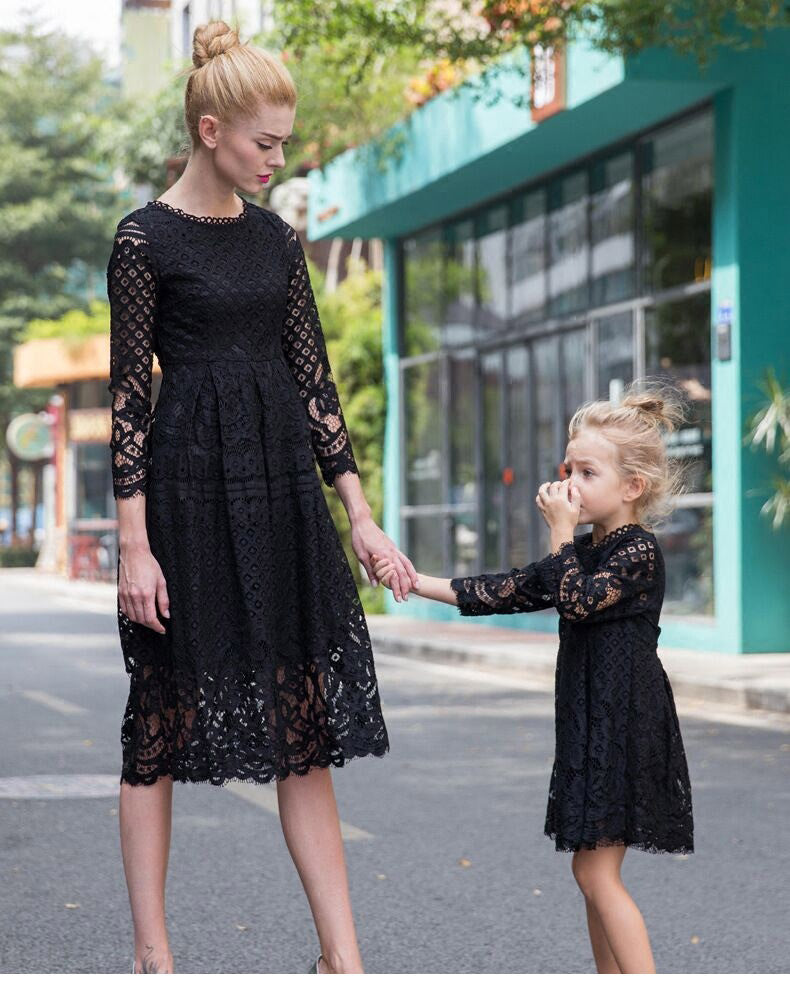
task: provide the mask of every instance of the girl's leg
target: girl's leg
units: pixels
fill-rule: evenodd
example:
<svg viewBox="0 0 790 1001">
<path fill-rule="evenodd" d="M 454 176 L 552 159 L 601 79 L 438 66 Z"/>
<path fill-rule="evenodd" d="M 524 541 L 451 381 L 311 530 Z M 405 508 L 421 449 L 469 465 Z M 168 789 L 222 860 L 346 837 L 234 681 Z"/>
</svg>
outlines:
<svg viewBox="0 0 790 1001">
<path fill-rule="evenodd" d="M 121 784 L 119 808 L 120 831 L 122 854 L 133 920 L 135 945 L 135 973 L 173 973 L 173 958 L 170 952 L 165 922 L 165 886 L 171 834 L 172 778 L 162 777 L 153 786 Z"/>
<path fill-rule="evenodd" d="M 655 973 L 655 968 L 646 927 L 640 911 L 622 883 L 620 871 L 625 852 L 625 846 L 609 846 L 589 850 L 583 849 L 574 854 L 573 872 L 587 903 L 592 906 L 598 918 L 606 940 L 619 969 L 624 973 Z"/>
<path fill-rule="evenodd" d="M 312 770 L 304 776 L 291 775 L 277 784 L 281 823 L 286 842 L 304 887 L 314 919 L 324 961 L 319 973 L 363 973 L 352 914 L 339 820 L 329 768 Z"/>
</svg>

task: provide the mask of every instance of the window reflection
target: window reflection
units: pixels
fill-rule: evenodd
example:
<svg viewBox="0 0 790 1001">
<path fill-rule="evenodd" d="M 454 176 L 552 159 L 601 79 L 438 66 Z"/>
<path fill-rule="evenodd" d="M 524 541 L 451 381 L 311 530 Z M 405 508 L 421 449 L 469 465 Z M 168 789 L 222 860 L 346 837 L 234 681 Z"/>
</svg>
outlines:
<svg viewBox="0 0 790 1001">
<path fill-rule="evenodd" d="M 580 171 L 552 183 L 549 187 L 549 306 L 551 315 L 560 315 L 586 308 L 588 299 L 587 290 L 588 272 L 587 199 L 587 172 Z"/>
<path fill-rule="evenodd" d="M 634 267 L 635 259 L 633 187 L 633 153 L 627 152 L 592 165 L 591 174 L 591 281 L 593 305 L 603 305 L 631 297 L 634 292 Z"/>
<path fill-rule="evenodd" d="M 442 427 L 438 360 L 406 367 L 403 371 L 405 408 L 408 415 L 406 441 L 406 503 L 410 505 L 441 503 L 441 449 Z"/>
<path fill-rule="evenodd" d="M 478 222 L 478 283 L 479 305 L 477 317 L 478 330 L 484 336 L 500 328 L 508 313 L 507 236 L 508 212 L 504 205 L 483 213 Z"/>
<path fill-rule="evenodd" d="M 412 356 L 435 351 L 439 348 L 443 274 L 443 247 L 438 229 L 404 241 L 404 301 L 405 305 L 404 328 L 405 353 Z"/>
<path fill-rule="evenodd" d="M 483 406 L 484 538 L 483 564 L 485 570 L 497 570 L 500 565 L 500 541 L 503 518 L 502 447 L 502 428 L 503 357 L 501 352 L 483 355 L 481 363 Z"/>
<path fill-rule="evenodd" d="M 664 556 L 666 571 L 666 585 L 664 611 L 670 614 L 691 614 L 714 615 L 713 586 L 713 564 L 712 507 L 678 508 L 670 520 L 655 531 Z"/>
<path fill-rule="evenodd" d="M 509 441 L 508 446 L 507 464 L 504 474 L 505 492 L 508 524 L 509 566 L 521 566 L 529 562 L 530 525 L 535 491 L 530 475 L 529 375 L 529 353 L 526 346 L 518 346 L 507 351 L 507 402 L 506 418 Z"/>
<path fill-rule="evenodd" d="M 444 343 L 449 347 L 470 343 L 474 338 L 476 326 L 476 310 L 477 258 L 473 224 L 471 220 L 465 220 L 447 228 L 445 235 L 446 248 L 443 330 Z"/>
<path fill-rule="evenodd" d="M 713 163 L 713 119 L 709 112 L 667 128 L 644 142 L 641 149 L 644 234 L 643 267 L 647 290 L 654 291 L 708 279 L 711 272 L 711 202 Z"/>
<path fill-rule="evenodd" d="M 476 362 L 474 351 L 465 351 L 450 356 L 450 491 L 449 502 L 454 505 L 474 505 L 476 500 L 475 435 L 477 421 L 476 384 Z"/>
<path fill-rule="evenodd" d="M 405 520 L 407 552 L 414 565 L 422 572 L 431 575 L 442 575 L 444 571 L 443 562 L 443 537 L 445 529 L 445 515 L 411 515 Z"/>
<path fill-rule="evenodd" d="M 712 424 L 711 411 L 710 317 L 710 296 L 706 294 L 680 300 L 646 311 L 645 318 L 646 375 L 666 377 L 678 387 L 687 406 L 687 423 L 669 439 L 669 455 L 684 462 L 686 469 L 686 488 L 689 493 L 709 492 L 712 488 L 711 467 Z"/>
<path fill-rule="evenodd" d="M 512 248 L 512 312 L 515 317 L 534 318 L 541 316 L 545 310 L 546 292 L 546 262 L 545 258 L 546 222 L 546 204 L 545 191 L 541 190 L 517 197 L 513 207 Z"/>
<path fill-rule="evenodd" d="M 596 321 L 597 383 L 597 396 L 617 403 L 621 396 L 623 388 L 633 380 L 634 370 L 633 315 L 630 309 L 628 312 L 606 316 Z"/>
</svg>

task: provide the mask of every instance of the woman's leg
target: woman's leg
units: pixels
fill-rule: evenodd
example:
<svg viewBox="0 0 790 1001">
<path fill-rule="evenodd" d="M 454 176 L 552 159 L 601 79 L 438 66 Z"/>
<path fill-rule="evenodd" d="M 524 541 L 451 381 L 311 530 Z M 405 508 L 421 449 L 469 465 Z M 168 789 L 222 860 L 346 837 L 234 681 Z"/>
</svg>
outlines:
<svg viewBox="0 0 790 1001">
<path fill-rule="evenodd" d="M 312 770 L 304 776 L 291 775 L 277 784 L 281 824 L 287 845 L 304 887 L 314 919 L 324 961 L 319 972 L 344 973 L 363 973 L 352 915 L 340 825 L 329 768 Z"/>
<path fill-rule="evenodd" d="M 170 952 L 165 922 L 165 886 L 171 834 L 172 778 L 162 777 L 153 785 L 133 785 L 121 782 L 119 812 L 122 854 L 133 920 L 135 945 L 135 973 L 173 973 L 173 958 Z"/>
<path fill-rule="evenodd" d="M 596 967 L 597 973 L 602 974 L 618 974 L 622 972 L 619 967 L 610 947 L 602 924 L 593 905 L 586 900 L 586 907 L 588 930 Z"/>
<path fill-rule="evenodd" d="M 655 973 L 655 968 L 646 927 L 640 911 L 622 883 L 620 871 L 625 852 L 625 846 L 608 846 L 590 850 L 582 849 L 575 853 L 573 863 L 574 875 L 588 905 L 592 907 L 615 962 L 622 973 Z M 591 937 L 594 953 L 596 945 L 591 928 Z M 597 943 L 601 949 L 601 940 L 598 936 Z M 605 949 L 601 958 L 605 960 Z"/>
</svg>

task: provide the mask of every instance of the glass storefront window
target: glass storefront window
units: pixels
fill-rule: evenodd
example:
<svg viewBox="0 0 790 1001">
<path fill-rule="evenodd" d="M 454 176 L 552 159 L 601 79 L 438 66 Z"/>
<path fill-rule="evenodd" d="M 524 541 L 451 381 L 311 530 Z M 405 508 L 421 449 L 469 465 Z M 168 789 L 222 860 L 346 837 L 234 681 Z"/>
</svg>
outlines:
<svg viewBox="0 0 790 1001">
<path fill-rule="evenodd" d="M 629 298 L 634 294 L 635 286 L 634 276 L 635 251 L 633 175 L 633 153 L 626 152 L 594 164 L 591 170 L 591 282 L 593 306 L 599 306 Z"/>
<path fill-rule="evenodd" d="M 713 562 L 712 507 L 678 508 L 670 520 L 657 529 L 656 534 L 664 556 L 666 571 L 666 583 L 664 611 L 669 614 L 714 615 L 713 592 Z"/>
<path fill-rule="evenodd" d="M 587 336 L 586 329 L 566 333 L 560 337 L 562 356 L 561 370 L 563 387 L 563 407 L 561 432 L 559 444 L 560 450 L 558 461 L 564 460 L 564 449 L 567 443 L 568 427 L 571 418 L 576 411 L 587 400 L 586 383 L 586 358 Z"/>
<path fill-rule="evenodd" d="M 413 515 L 405 519 L 406 539 L 406 551 L 413 563 L 421 572 L 431 575 L 440 575 L 444 574 L 443 538 L 445 527 L 445 515 L 437 514 Z"/>
<path fill-rule="evenodd" d="M 103 519 L 115 517 L 112 483 L 112 472 L 106 444 L 76 444 L 75 449 L 76 475 L 76 509 L 75 514 L 77 519 Z"/>
<path fill-rule="evenodd" d="M 406 503 L 410 505 L 441 503 L 441 476 L 442 412 L 439 377 L 439 361 L 413 364 L 403 370 L 404 391 L 403 396 L 407 416 L 406 429 L 405 483 Z"/>
<path fill-rule="evenodd" d="M 481 214 L 477 222 L 478 244 L 478 283 L 479 305 L 477 317 L 478 332 L 484 337 L 500 329 L 508 314 L 507 223 L 508 215 L 506 206 L 499 206 Z"/>
<path fill-rule="evenodd" d="M 665 304 L 645 312 L 645 355 L 646 375 L 669 379 L 680 391 L 687 410 L 687 420 L 684 426 L 673 434 L 669 442 L 669 454 L 684 463 L 686 471 L 686 488 L 688 493 L 706 493 L 712 490 L 711 468 L 712 430 L 710 300 L 708 293 Z"/>
<path fill-rule="evenodd" d="M 455 353 L 450 356 L 449 440 L 450 444 L 450 495 L 448 500 L 451 505 L 474 505 L 476 501 L 476 456 L 475 439 L 477 422 L 476 377 L 476 357 L 473 351 Z"/>
<path fill-rule="evenodd" d="M 448 227 L 445 232 L 445 280 L 444 294 L 443 339 L 446 346 L 451 347 L 471 343 L 475 338 L 477 305 L 477 256 L 473 221 L 466 220 Z"/>
<path fill-rule="evenodd" d="M 633 380 L 634 370 L 633 314 L 630 310 L 623 313 L 605 316 L 595 322 L 597 369 L 597 397 L 617 402 L 621 396 L 623 388 Z"/>
<path fill-rule="evenodd" d="M 406 355 L 413 356 L 432 352 L 439 349 L 440 338 L 443 274 L 443 246 L 438 229 L 406 240 L 403 245 L 403 271 L 405 314 L 404 319 L 404 346 Z"/>
<path fill-rule="evenodd" d="M 579 171 L 549 184 L 549 271 L 549 312 L 553 317 L 584 309 L 588 306 L 588 269 L 589 247 L 587 229 L 587 171 Z"/>
<path fill-rule="evenodd" d="M 512 314 L 518 318 L 533 319 L 544 315 L 546 300 L 546 202 L 545 191 L 541 189 L 518 197 L 513 203 L 513 223 L 511 235 L 512 275 Z"/>
<path fill-rule="evenodd" d="M 641 143 L 643 231 L 643 272 L 646 290 L 656 291 L 710 279 L 711 269 L 713 149 L 713 119 L 711 113 L 704 113 L 665 129 Z"/>
<path fill-rule="evenodd" d="M 530 431 L 529 406 L 530 388 L 529 384 L 530 360 L 528 349 L 524 344 L 507 350 L 506 416 L 508 437 L 508 452 L 505 473 L 505 491 L 507 514 L 508 557 L 506 561 L 509 567 L 522 566 L 529 562 L 532 510 L 534 506 L 534 492 L 530 474 Z"/>
<path fill-rule="evenodd" d="M 503 378 L 503 356 L 501 352 L 485 354 L 481 360 L 481 370 L 483 405 L 483 492 L 484 496 L 483 519 L 484 525 L 483 570 L 495 570 L 500 568 L 500 542 L 503 519 L 503 493 L 502 470 L 503 441 L 502 410 Z"/>
</svg>

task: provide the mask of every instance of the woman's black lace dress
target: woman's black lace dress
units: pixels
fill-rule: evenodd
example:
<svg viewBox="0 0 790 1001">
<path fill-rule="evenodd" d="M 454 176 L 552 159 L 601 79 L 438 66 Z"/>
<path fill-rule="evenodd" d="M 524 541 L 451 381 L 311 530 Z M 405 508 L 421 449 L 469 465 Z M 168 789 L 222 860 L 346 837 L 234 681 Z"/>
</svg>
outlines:
<svg viewBox="0 0 790 1001">
<path fill-rule="evenodd" d="M 122 727 L 123 781 L 140 785 L 168 775 L 179 781 L 223 783 L 231 779 L 264 782 L 364 755 L 382 755 L 388 748 L 366 622 L 352 575 L 322 492 L 315 460 L 327 485 L 356 466 L 328 361 L 302 249 L 296 232 L 275 215 L 245 200 L 242 214 L 228 219 L 193 216 L 155 200 L 125 216 L 118 225 L 107 274 L 111 314 L 111 391 L 114 396 L 111 450 L 116 498 L 145 494 L 148 539 L 166 580 L 171 609 L 164 636 L 118 613 L 121 645 L 131 685 Z M 153 414 L 149 413 L 153 353 L 162 369 L 162 384 Z"/>
<path fill-rule="evenodd" d="M 556 746 L 545 829 L 559 850 L 568 851 L 616 844 L 633 846 L 651 852 L 693 852 L 693 823 L 689 774 L 671 688 L 656 651 L 665 583 L 663 557 L 654 535 L 635 524 L 617 529 L 594 545 L 591 532 L 561 546 L 558 552 L 518 570 L 451 581 L 462 615 L 511 614 L 555 607 L 559 613 L 559 648 L 555 690 Z"/>
</svg>

